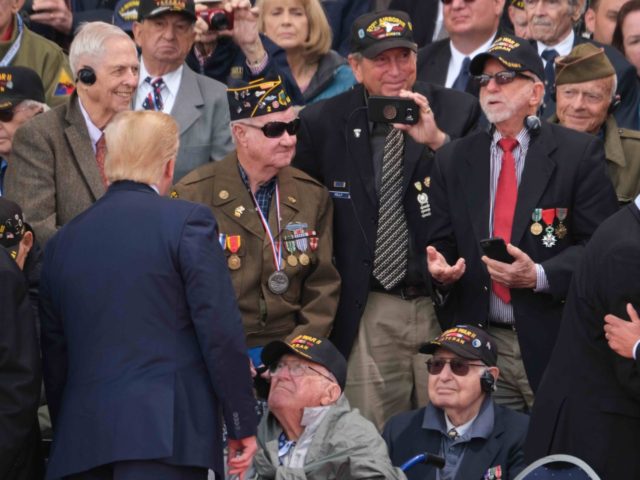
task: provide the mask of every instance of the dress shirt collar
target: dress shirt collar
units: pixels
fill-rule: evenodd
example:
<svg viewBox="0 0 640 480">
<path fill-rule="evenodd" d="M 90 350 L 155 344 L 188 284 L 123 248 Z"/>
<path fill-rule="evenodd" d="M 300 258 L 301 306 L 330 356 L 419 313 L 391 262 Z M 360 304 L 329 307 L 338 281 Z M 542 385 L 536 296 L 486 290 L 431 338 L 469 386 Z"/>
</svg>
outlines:
<svg viewBox="0 0 640 480">
<path fill-rule="evenodd" d="M 568 55 L 571 51 L 573 47 L 575 35 L 572 29 L 567 36 L 561 41 L 555 45 L 547 45 L 539 41 L 536 42 L 539 56 L 541 56 L 542 52 L 547 49 L 553 49 L 557 51 L 559 56 L 564 56 Z M 543 59 L 542 59 L 543 63 L 547 62 Z"/>
<path fill-rule="evenodd" d="M 638 208 L 640 209 L 640 195 L 638 195 L 635 199 L 635 203 Z"/>
<path fill-rule="evenodd" d="M 96 145 L 103 133 L 91 120 L 88 113 L 85 109 L 80 98 L 81 97 L 77 97 L 78 103 L 86 124 L 94 153 L 96 152 Z"/>
<path fill-rule="evenodd" d="M 468 441 L 473 438 L 489 438 L 493 431 L 495 420 L 493 401 L 490 395 L 486 395 L 478 413 L 472 420 L 459 427 L 455 427 L 458 432 L 460 441 Z M 425 413 L 422 425 L 423 429 L 439 431 L 445 438 L 449 430 L 454 427 L 449 421 L 443 410 L 430 403 L 425 408 Z"/>
</svg>

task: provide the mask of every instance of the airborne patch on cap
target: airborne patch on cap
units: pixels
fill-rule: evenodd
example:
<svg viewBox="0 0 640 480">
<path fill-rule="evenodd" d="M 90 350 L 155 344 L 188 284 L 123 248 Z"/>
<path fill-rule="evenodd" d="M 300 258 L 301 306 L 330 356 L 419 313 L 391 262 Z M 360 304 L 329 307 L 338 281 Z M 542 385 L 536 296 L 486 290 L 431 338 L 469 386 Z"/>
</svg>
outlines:
<svg viewBox="0 0 640 480">
<path fill-rule="evenodd" d="M 387 38 L 399 37 L 403 35 L 405 28 L 412 30 L 411 22 L 406 22 L 399 18 L 394 16 L 385 16 L 375 20 L 367 26 L 366 31 L 369 35 L 379 40 Z"/>
</svg>

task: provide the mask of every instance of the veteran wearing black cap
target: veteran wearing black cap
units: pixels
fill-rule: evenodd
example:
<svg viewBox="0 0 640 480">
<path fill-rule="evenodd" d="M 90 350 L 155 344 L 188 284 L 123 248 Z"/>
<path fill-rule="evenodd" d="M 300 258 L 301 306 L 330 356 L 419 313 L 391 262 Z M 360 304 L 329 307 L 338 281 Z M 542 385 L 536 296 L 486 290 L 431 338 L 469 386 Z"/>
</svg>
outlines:
<svg viewBox="0 0 640 480">
<path fill-rule="evenodd" d="M 222 160 L 233 148 L 229 127 L 229 113 L 224 84 L 195 72 L 184 63 L 195 39 L 195 5 L 193 0 L 140 0 L 138 8 L 138 21 L 133 24 L 133 34 L 141 53 L 138 87 L 134 102 L 134 110 L 155 110 L 170 114 L 180 125 L 180 145 L 174 177 L 175 183 L 195 168 L 214 160 Z"/>
<path fill-rule="evenodd" d="M 44 90 L 40 77 L 31 69 L 24 67 L 0 67 L 0 197 L 3 193 L 3 182 L 12 148 L 13 137 L 16 129 L 34 116 L 48 108 L 45 103 Z"/>
<path fill-rule="evenodd" d="M 524 9 L 525 8 L 525 4 L 524 0 L 510 0 L 508 3 L 508 17 L 512 24 L 514 33 L 517 36 L 526 39 L 530 37 L 527 14 Z"/>
<path fill-rule="evenodd" d="M 205 204 L 210 207 L 218 221 L 220 243 L 224 251 L 242 315 L 247 342 L 255 365 L 261 365 L 260 350 L 269 342 L 301 334 L 327 336 L 331 329 L 337 305 L 340 280 L 332 261 L 333 243 L 332 230 L 333 210 L 326 188 L 301 171 L 289 166 L 294 153 L 299 122 L 280 78 L 258 80 L 228 90 L 232 132 L 237 149 L 220 162 L 209 163 L 190 173 L 173 188 L 173 196 Z"/>
<path fill-rule="evenodd" d="M 421 341 L 439 332 L 425 279 L 424 249 L 431 212 L 429 188 L 434 152 L 450 139 L 464 135 L 475 127 L 479 113 L 477 101 L 467 94 L 416 81 L 416 47 L 411 19 L 402 11 L 385 11 L 361 15 L 352 26 L 350 64 L 360 84 L 349 91 L 316 105 L 307 106 L 301 113 L 301 126 L 294 164 L 322 182 L 330 190 L 335 212 L 334 233 L 335 261 L 343 283 L 336 319 L 331 339 L 348 359 L 349 371 L 346 390 L 352 404 L 380 428 L 389 416 L 427 402 L 423 394 L 426 379 L 424 369 L 414 368 L 421 362 L 418 350 Z M 367 108 L 369 96 L 401 96 L 416 102 L 419 122 L 413 126 L 371 121 Z"/>
<path fill-rule="evenodd" d="M 602 144 L 597 138 L 540 121 L 535 115 L 544 95 L 542 63 L 534 48 L 524 39 L 506 35 L 497 39 L 489 50 L 472 59 L 470 70 L 480 86 L 480 102 L 491 128 L 451 143 L 438 152 L 432 183 L 433 228 L 427 253 L 430 273 L 443 297 L 439 319 L 446 325 L 455 324 L 459 318 L 473 318 L 493 335 L 501 353 L 498 363 L 502 374 L 495 400 L 526 411 L 532 406 L 535 392 L 550 356 L 559 328 L 563 305 L 572 275 L 590 237 L 597 226 L 617 209 L 615 194 L 606 173 Z M 502 238 L 514 263 L 493 253 L 483 254 L 481 241 L 492 237 Z"/>
<path fill-rule="evenodd" d="M 556 114 L 549 120 L 575 130 L 599 136 L 604 142 L 605 153 L 609 175 L 614 185 L 619 202 L 625 204 L 633 201 L 640 191 L 640 132 L 619 127 L 613 114 L 620 100 L 616 95 L 616 71 L 602 48 L 586 42 L 575 47 L 568 56 L 556 58 Z"/>
<path fill-rule="evenodd" d="M 393 465 L 400 465 L 408 459 L 423 452 L 430 452 L 444 457 L 445 465 L 438 478 L 449 479 L 513 479 L 524 467 L 522 448 L 528 427 L 528 416 L 496 404 L 492 398 L 499 372 L 497 365 L 498 349 L 493 339 L 483 329 L 476 326 L 461 325 L 444 332 L 438 337 L 422 346 L 421 351 L 434 356 L 426 363 L 430 374 L 428 393 L 431 401 L 427 407 L 397 415 L 386 424 L 383 435 L 388 446 Z M 433 467 L 421 464 L 410 469 L 407 473 L 409 480 L 436 479 Z"/>
<path fill-rule="evenodd" d="M 308 335 L 299 335 L 287 342 L 275 341 L 268 344 L 262 352 L 262 359 L 270 372 L 269 413 L 263 417 L 258 428 L 258 451 L 254 459 L 257 480 L 284 478 L 304 478 L 308 480 L 323 480 L 336 478 L 361 479 L 406 479 L 401 470 L 392 466 L 384 443 L 373 424 L 361 416 L 357 410 L 352 410 L 346 397 L 343 393 L 347 374 L 347 365 L 344 357 L 327 338 Z"/>
<path fill-rule="evenodd" d="M 25 260 L 33 244 L 33 234 L 27 229 L 20 206 L 4 198 L 0 198 L 0 316 L 2 323 L 0 330 L 0 376 L 4 379 L 0 384 L 0 478 L 24 480 L 42 478 L 43 470 L 42 458 L 38 458 L 40 441 L 37 414 L 40 395 L 41 375 L 39 352 L 36 335 L 36 325 L 29 299 L 27 281 L 23 271 Z"/>
</svg>

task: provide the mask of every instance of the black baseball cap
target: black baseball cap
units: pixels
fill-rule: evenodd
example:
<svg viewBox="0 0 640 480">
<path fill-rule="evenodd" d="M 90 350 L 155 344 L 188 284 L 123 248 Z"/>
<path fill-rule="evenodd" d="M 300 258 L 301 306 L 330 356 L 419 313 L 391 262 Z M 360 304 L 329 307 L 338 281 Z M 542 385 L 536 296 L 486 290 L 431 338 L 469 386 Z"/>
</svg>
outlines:
<svg viewBox="0 0 640 480">
<path fill-rule="evenodd" d="M 385 50 L 402 47 L 417 51 L 417 45 L 414 40 L 411 20 L 406 12 L 395 10 L 382 11 L 364 14 L 357 18 L 352 25 L 351 34 L 351 53 L 360 53 L 365 57 L 371 59 Z"/>
<path fill-rule="evenodd" d="M 269 366 L 273 365 L 285 354 L 291 353 L 323 366 L 334 375 L 342 391 L 346 382 L 346 376 L 347 366 L 345 358 L 329 340 L 325 338 L 308 335 L 298 335 L 288 342 L 279 340 L 273 341 L 266 345 L 263 350 L 261 356 L 264 365 Z"/>
<path fill-rule="evenodd" d="M 140 4 L 140 0 L 119 0 L 114 8 L 113 19 L 112 23 L 128 33 L 132 32 L 132 25 L 138 18 L 138 12 Z"/>
<path fill-rule="evenodd" d="M 444 348 L 456 354 L 465 359 L 480 360 L 488 366 L 496 366 L 498 354 L 497 347 L 487 332 L 480 327 L 465 325 L 460 325 L 443 332 L 440 336 L 429 342 L 422 345 L 420 349 L 420 353 L 433 354 L 438 348 Z"/>
<path fill-rule="evenodd" d="M 536 49 L 528 40 L 512 35 L 502 35 L 496 38 L 488 50 L 475 56 L 471 62 L 469 68 L 469 72 L 474 76 L 482 74 L 484 66 L 487 60 L 492 58 L 498 61 L 508 70 L 518 72 L 528 71 L 533 73 L 541 80 L 545 78 L 543 64 Z"/>
<path fill-rule="evenodd" d="M 184 15 L 194 22 L 196 21 L 195 5 L 193 0 L 141 0 L 138 9 L 138 21 L 168 13 L 179 13 Z"/>
<path fill-rule="evenodd" d="M 6 67 L 0 67 L 0 110 L 10 110 L 24 100 L 33 100 L 44 103 L 45 99 L 43 84 L 39 76 L 36 72 L 29 68 L 17 66 L 8 66 Z"/>
<path fill-rule="evenodd" d="M 23 213 L 19 205 L 11 201 L 4 197 L 0 197 L 0 246 L 6 249 L 14 260 L 17 256 L 20 242 L 27 230 L 27 225 L 24 221 Z"/>
</svg>

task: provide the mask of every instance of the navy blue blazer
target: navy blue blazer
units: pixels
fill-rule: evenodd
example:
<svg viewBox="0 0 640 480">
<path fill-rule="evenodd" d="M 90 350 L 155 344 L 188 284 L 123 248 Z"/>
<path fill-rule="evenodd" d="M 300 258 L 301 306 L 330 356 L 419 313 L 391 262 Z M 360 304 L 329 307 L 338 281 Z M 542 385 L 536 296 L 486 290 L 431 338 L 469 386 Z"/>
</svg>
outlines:
<svg viewBox="0 0 640 480">
<path fill-rule="evenodd" d="M 468 443 L 455 479 L 466 480 L 481 480 L 490 468 L 500 467 L 503 480 L 513 479 L 525 466 L 523 448 L 529 420 L 529 416 L 494 403 L 494 428 L 489 439 L 474 438 Z M 399 466 L 414 456 L 426 452 L 438 455 L 441 447 L 442 436 L 440 432 L 423 428 L 425 407 L 394 416 L 386 424 L 383 433 L 393 465 Z M 436 468 L 430 465 L 418 464 L 405 472 L 409 480 L 436 480 Z"/>
<path fill-rule="evenodd" d="M 124 180 L 113 184 L 100 200 L 61 229 L 47 245 L 41 280 L 41 322 L 45 384 L 55 433 L 46 478 L 58 478 L 105 464 L 126 460 L 163 459 L 171 464 L 206 467 L 223 472 L 220 411 L 222 407 L 229 435 L 237 439 L 256 434 L 256 418 L 243 330 L 225 260 L 218 242 L 216 223 L 208 208 L 193 203 L 160 197 L 148 186 Z"/>
<path fill-rule="evenodd" d="M 542 265 L 550 284 L 549 293 L 537 293 L 530 289 L 511 289 L 511 295 L 522 358 L 531 385 L 535 392 L 550 357 L 559 329 L 563 305 L 572 276 L 584 252 L 584 247 L 597 227 L 618 208 L 614 190 L 607 174 L 602 142 L 595 137 L 543 122 L 538 134 L 532 137 L 518 190 L 511 242 L 530 256 L 533 261 Z M 452 266 L 460 256 L 466 260 L 466 272 L 451 288 L 446 303 L 439 308 L 438 316 L 443 328 L 462 323 L 487 324 L 491 286 L 490 276 L 481 258 L 480 240 L 489 237 L 490 191 L 490 151 L 491 135 L 482 131 L 446 145 L 437 152 L 431 189 L 432 213 L 430 241 L 445 257 Z M 550 247 L 543 246 L 542 237 L 531 234 L 532 214 L 535 209 L 568 208 L 565 225 L 569 233 Z"/>
</svg>

